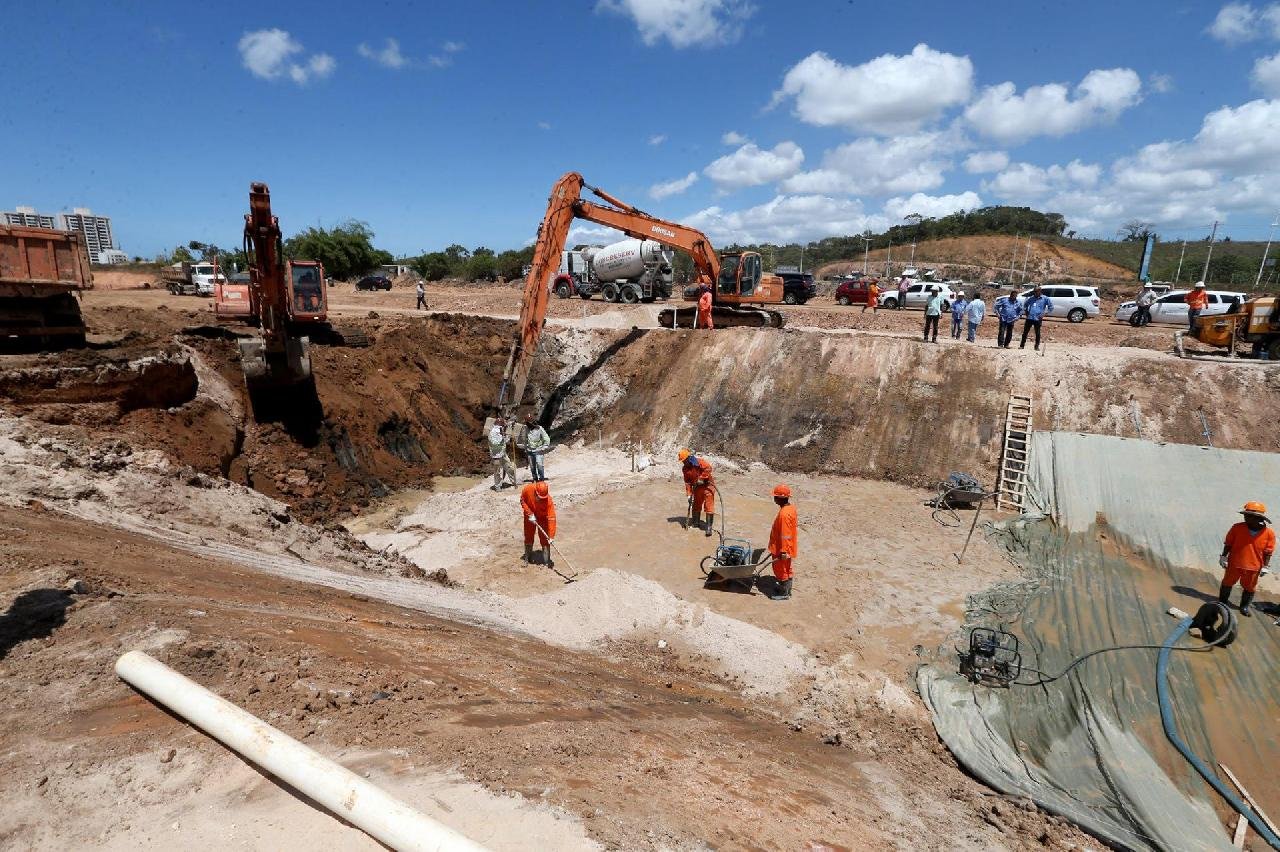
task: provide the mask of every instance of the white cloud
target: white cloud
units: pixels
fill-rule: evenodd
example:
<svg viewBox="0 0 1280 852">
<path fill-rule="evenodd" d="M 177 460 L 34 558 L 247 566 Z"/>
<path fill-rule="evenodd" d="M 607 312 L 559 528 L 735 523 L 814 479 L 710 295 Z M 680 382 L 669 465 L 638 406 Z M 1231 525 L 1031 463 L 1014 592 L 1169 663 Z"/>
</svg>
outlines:
<svg viewBox="0 0 1280 852">
<path fill-rule="evenodd" d="M 972 154 L 964 160 L 964 169 L 971 174 L 978 174 L 998 172 L 1006 168 L 1009 162 L 1008 154 L 1003 151 L 980 151 Z"/>
<path fill-rule="evenodd" d="M 798 193 L 883 195 L 906 193 L 937 188 L 943 184 L 945 172 L 953 166 L 947 153 L 962 143 L 953 132 L 937 131 L 898 136 L 888 139 L 864 138 L 840 145 L 824 153 L 821 169 L 798 173 L 781 184 L 784 192 Z"/>
<path fill-rule="evenodd" d="M 685 177 L 658 183 L 649 188 L 649 196 L 658 200 L 683 193 L 698 180 L 698 175 L 697 171 L 691 171 Z"/>
<path fill-rule="evenodd" d="M 1070 188 L 1091 187 L 1097 184 L 1102 171 L 1101 166 L 1074 160 L 1065 166 L 1057 165 L 1041 167 L 1025 162 L 1016 163 L 1004 169 L 992 179 L 983 183 L 983 189 L 996 195 L 1005 200 L 1026 202 L 1040 199 L 1054 192 Z"/>
<path fill-rule="evenodd" d="M 709 207 L 683 219 L 682 223 L 703 230 L 716 245 L 739 243 L 783 243 L 813 240 L 829 236 L 861 233 L 865 229 L 882 230 L 890 223 L 881 215 L 867 215 L 857 199 L 840 199 L 819 195 L 778 195 L 766 203 L 738 211 L 727 211 L 717 206 Z"/>
<path fill-rule="evenodd" d="M 986 88 L 978 98 L 965 109 L 965 118 L 978 133 L 1008 143 L 1021 142 L 1039 135 L 1059 137 L 1115 117 L 1141 100 L 1141 78 L 1132 69 L 1119 68 L 1090 71 L 1072 93 L 1065 84 L 1054 83 L 1030 87 L 1020 96 L 1011 81 Z"/>
<path fill-rule="evenodd" d="M 756 7 L 745 0 L 598 0 L 595 11 L 618 14 L 631 19 L 637 27 L 642 41 L 650 47 L 665 39 L 672 47 L 680 49 L 698 45 L 716 45 L 733 43 L 741 37 L 744 24 L 756 11 Z"/>
<path fill-rule="evenodd" d="M 1148 87 L 1154 92 L 1160 94 L 1165 94 L 1173 91 L 1174 87 L 1174 80 L 1171 75 L 1160 73 L 1152 73 L 1148 78 Z"/>
<path fill-rule="evenodd" d="M 321 79 L 330 75 L 337 65 L 333 57 L 324 53 L 315 54 L 301 63 L 290 60 L 305 49 L 286 31 L 274 28 L 245 32 L 240 39 L 238 46 L 243 66 L 255 76 L 269 80 L 287 78 L 300 85 L 305 84 L 313 79 Z"/>
<path fill-rule="evenodd" d="M 666 142 L 668 138 L 666 134 L 656 134 L 649 137 L 648 144 L 652 146 L 659 146 Z"/>
<path fill-rule="evenodd" d="M 623 239 L 625 235 L 614 229 L 602 226 L 578 224 L 571 227 L 566 239 L 566 246 L 572 246 L 591 243 L 591 244 L 608 245 Z M 531 240 L 527 245 L 531 245 L 535 241 Z"/>
<path fill-rule="evenodd" d="M 917 214 L 927 218 L 938 218 L 963 210 L 973 210 L 982 207 L 982 200 L 974 191 L 967 191 L 962 193 L 937 196 L 932 196 L 921 193 L 915 193 L 909 197 L 893 197 L 884 203 L 884 213 L 891 220 L 902 220 L 909 215 Z"/>
<path fill-rule="evenodd" d="M 1251 79 L 1255 86 L 1265 94 L 1273 98 L 1280 98 L 1280 52 L 1272 56 L 1258 59 L 1254 64 L 1251 75 Z"/>
<path fill-rule="evenodd" d="M 791 97 L 795 99 L 794 112 L 801 121 L 818 126 L 844 126 L 889 135 L 912 131 L 939 117 L 945 109 L 968 102 L 972 90 L 973 68 L 969 58 L 936 51 L 919 43 L 910 54 L 902 56 L 885 54 L 859 66 L 845 66 L 822 52 L 814 52 L 787 71 L 780 89 L 774 93 L 771 107 Z"/>
<path fill-rule="evenodd" d="M 446 41 L 441 46 L 440 53 L 432 54 L 427 57 L 427 63 L 436 68 L 445 68 L 451 66 L 454 62 L 454 55 L 465 49 L 465 44 L 460 42 Z"/>
<path fill-rule="evenodd" d="M 384 47 L 377 49 L 372 48 L 367 44 L 362 42 L 357 47 L 357 53 L 363 57 L 391 69 L 400 69 L 409 64 L 409 60 L 401 53 L 398 41 L 393 38 L 387 38 Z"/>
<path fill-rule="evenodd" d="M 553 127 L 550 123 L 546 121 L 537 121 L 537 127 L 541 130 L 548 131 Z"/>
<path fill-rule="evenodd" d="M 805 160 L 803 150 L 793 142 L 783 141 L 770 150 L 761 149 L 753 143 L 747 143 L 734 152 L 715 160 L 704 169 L 704 174 L 724 190 L 729 190 L 775 182 L 797 173 Z"/>
<path fill-rule="evenodd" d="M 728 131 L 721 136 L 721 144 L 728 146 L 739 146 L 750 141 L 749 138 L 734 131 Z"/>
<path fill-rule="evenodd" d="M 1260 38 L 1269 34 L 1272 38 L 1280 38 L 1280 3 L 1272 3 L 1264 7 L 1256 8 L 1249 3 L 1231 2 L 1223 6 L 1207 30 L 1211 36 L 1227 44 L 1235 44 Z"/>
</svg>

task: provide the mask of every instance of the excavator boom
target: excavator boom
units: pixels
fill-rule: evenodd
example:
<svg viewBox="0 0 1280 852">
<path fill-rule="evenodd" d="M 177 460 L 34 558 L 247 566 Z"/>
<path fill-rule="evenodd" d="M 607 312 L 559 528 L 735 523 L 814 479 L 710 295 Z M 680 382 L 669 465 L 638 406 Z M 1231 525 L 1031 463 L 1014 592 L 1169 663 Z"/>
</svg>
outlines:
<svg viewBox="0 0 1280 852">
<path fill-rule="evenodd" d="M 742 270 L 751 264 L 735 263 L 733 281 L 721 282 L 722 262 L 706 235 L 695 229 L 653 216 L 586 182 L 580 173 L 572 172 L 564 174 L 552 189 L 544 219 L 539 227 L 532 262 L 526 279 L 518 331 L 505 370 L 496 405 L 501 413 L 520 404 L 545 322 L 550 293 L 547 283 L 557 268 L 573 219 L 578 218 L 614 228 L 634 238 L 653 240 L 689 254 L 698 273 L 697 283 L 711 286 L 717 314 L 730 320 L 729 325 L 782 326 L 781 315 L 773 311 L 737 309 L 733 304 L 764 304 L 782 301 L 781 279 L 761 281 L 759 256 L 751 251 L 740 254 L 735 261 L 755 257 L 754 278 L 745 281 Z M 600 204 L 581 198 L 584 187 L 605 203 Z M 663 314 L 670 314 L 675 325 L 675 311 L 669 309 Z"/>
</svg>

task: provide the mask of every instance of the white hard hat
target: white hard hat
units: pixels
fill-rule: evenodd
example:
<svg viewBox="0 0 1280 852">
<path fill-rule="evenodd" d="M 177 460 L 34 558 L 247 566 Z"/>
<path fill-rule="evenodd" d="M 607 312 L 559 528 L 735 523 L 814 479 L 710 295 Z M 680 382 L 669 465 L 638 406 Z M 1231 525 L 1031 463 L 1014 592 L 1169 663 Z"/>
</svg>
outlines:
<svg viewBox="0 0 1280 852">
<path fill-rule="evenodd" d="M 1194 288 L 1198 289 L 1202 289 L 1206 287 L 1205 281 L 1199 281 L 1195 283 Z"/>
</svg>

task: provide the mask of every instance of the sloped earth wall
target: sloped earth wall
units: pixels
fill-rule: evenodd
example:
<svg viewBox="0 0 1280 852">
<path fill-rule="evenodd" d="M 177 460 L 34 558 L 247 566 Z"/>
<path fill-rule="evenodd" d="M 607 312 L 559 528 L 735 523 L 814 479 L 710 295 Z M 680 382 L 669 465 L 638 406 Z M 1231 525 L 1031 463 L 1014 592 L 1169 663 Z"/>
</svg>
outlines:
<svg viewBox="0 0 1280 852">
<path fill-rule="evenodd" d="M 1280 455 L 1169 445 L 1091 435 L 1040 433 L 1032 438 L 1033 496 L 1050 518 L 1007 525 L 1010 546 L 1027 570 L 1026 582 L 990 591 L 970 601 L 970 623 L 1003 627 L 1020 637 L 1025 666 L 1056 675 L 1077 656 L 1105 646 L 1161 643 L 1177 623 L 1165 613 L 1171 605 L 1190 613 L 1217 594 L 1221 539 L 1244 500 L 1280 501 Z M 972 685 L 957 674 L 955 655 L 945 652 L 918 672 L 918 686 L 943 740 L 965 768 L 1003 793 L 1027 796 L 1122 848 L 1229 849 L 1233 813 L 1168 742 L 1161 728 L 1155 681 L 1156 650 L 1119 650 L 1094 657 L 1055 683 L 1003 689 Z M 1173 654 L 1169 680 L 1178 731 L 1197 755 L 1217 771 L 1219 761 L 1232 769 L 1267 812 L 1280 810 L 1280 782 L 1274 770 L 1280 751 L 1272 730 L 1280 708 L 1272 677 L 1280 660 L 1280 631 L 1266 614 L 1240 620 L 1240 636 L 1229 648 Z M 1258 597 L 1268 611 L 1280 595 L 1280 583 L 1267 576 Z M 1040 676 L 1027 672 L 1020 680 L 1034 683 Z"/>
<path fill-rule="evenodd" d="M 1071 430 L 1189 444 L 1204 444 L 1206 428 L 1214 446 L 1235 448 L 1280 447 L 1280 371 L 1257 364 L 1194 363 L 1164 353 L 1122 348 L 1051 347 L 1044 357 L 1030 350 L 997 350 L 989 345 L 927 344 L 898 336 L 740 329 L 706 332 L 649 330 L 615 353 L 558 404 L 557 434 L 616 444 L 634 440 L 662 452 L 687 446 L 787 470 L 839 473 L 929 486 L 960 469 L 993 484 L 1002 444 L 1006 404 L 1011 391 L 1033 396 L 1037 429 Z M 588 334 L 601 350 L 616 334 L 567 330 L 556 333 L 573 348 Z"/>
</svg>

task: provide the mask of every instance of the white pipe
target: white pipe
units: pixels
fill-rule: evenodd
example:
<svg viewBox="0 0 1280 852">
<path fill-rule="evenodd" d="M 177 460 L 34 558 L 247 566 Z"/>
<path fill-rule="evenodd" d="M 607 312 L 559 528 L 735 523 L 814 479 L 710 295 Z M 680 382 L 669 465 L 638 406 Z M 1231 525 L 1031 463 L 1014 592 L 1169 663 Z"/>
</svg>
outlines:
<svg viewBox="0 0 1280 852">
<path fill-rule="evenodd" d="M 355 774 L 140 651 L 130 651 L 119 658 L 114 669 L 122 679 L 244 757 L 392 849 L 431 852 L 485 852 L 484 848 L 453 830 L 421 814 Z"/>
</svg>

